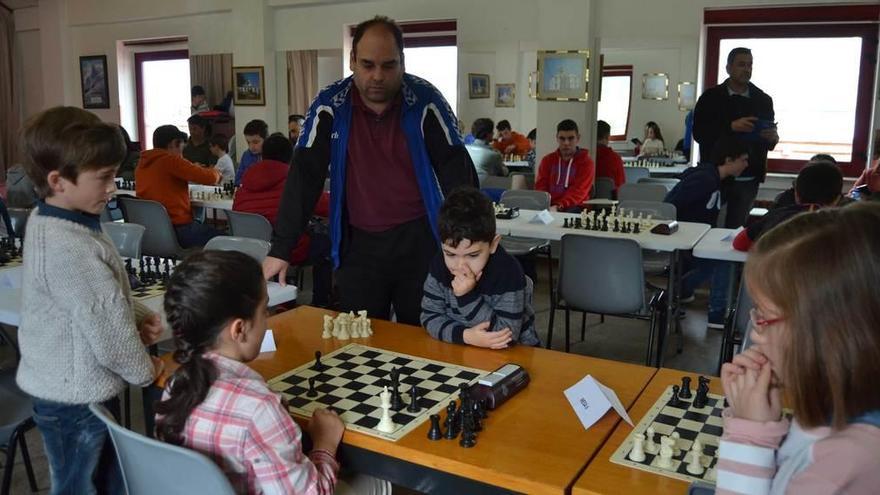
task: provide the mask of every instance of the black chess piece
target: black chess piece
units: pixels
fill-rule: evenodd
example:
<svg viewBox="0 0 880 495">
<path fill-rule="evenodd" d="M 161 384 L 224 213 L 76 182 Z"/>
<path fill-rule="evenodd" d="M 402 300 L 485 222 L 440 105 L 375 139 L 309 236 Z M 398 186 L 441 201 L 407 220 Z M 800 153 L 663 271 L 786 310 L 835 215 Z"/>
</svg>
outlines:
<svg viewBox="0 0 880 495">
<path fill-rule="evenodd" d="M 680 389 L 679 385 L 672 385 L 672 396 L 668 402 L 668 406 L 673 407 L 682 407 L 682 402 L 678 397 Z"/>
<path fill-rule="evenodd" d="M 481 419 L 485 419 L 489 417 L 488 410 L 486 406 L 486 400 L 481 398 L 478 402 L 481 415 Z"/>
<path fill-rule="evenodd" d="M 684 399 L 688 399 L 692 397 L 692 394 L 690 389 L 691 377 L 682 377 L 682 383 L 680 391 L 678 397 Z"/>
<path fill-rule="evenodd" d="M 640 225 L 637 221 L 634 225 L 632 233 L 637 234 L 641 233 L 640 232 Z"/>
<path fill-rule="evenodd" d="M 406 409 L 409 413 L 417 413 L 421 411 L 421 408 L 419 404 L 420 400 L 418 387 L 413 383 L 410 389 L 410 402 Z"/>
<path fill-rule="evenodd" d="M 471 412 L 464 413 L 463 420 L 462 433 L 459 445 L 464 448 L 471 448 L 475 446 L 476 442 L 476 435 L 474 429 Z"/>
<path fill-rule="evenodd" d="M 320 350 L 316 351 L 315 352 L 315 362 L 311 368 L 312 369 L 319 372 L 324 370 L 325 366 L 321 363 L 321 358 L 322 354 Z"/>
<path fill-rule="evenodd" d="M 482 417 L 479 402 L 475 401 L 472 401 L 471 414 L 472 419 L 474 428 L 474 431 L 478 432 L 483 430 L 482 423 Z"/>
<path fill-rule="evenodd" d="M 399 378 L 400 372 L 399 368 L 395 367 L 390 371 L 391 391 L 391 410 L 398 411 L 402 410 L 406 405 L 402 398 L 399 388 L 400 383 Z"/>
<path fill-rule="evenodd" d="M 708 402 L 708 398 L 709 386 L 708 388 L 709 379 L 705 377 L 701 376 L 698 379 L 698 384 L 693 404 L 694 408 L 702 408 L 706 406 Z"/>
<path fill-rule="evenodd" d="M 315 377 L 309 377 L 307 381 L 308 381 L 309 388 L 305 395 L 308 397 L 315 397 L 318 395 L 316 390 L 315 387 Z"/>
<path fill-rule="evenodd" d="M 440 414 L 431 414 L 430 417 L 431 425 L 429 430 L 427 436 L 429 440 L 438 440 L 444 436 L 440 427 Z"/>
<path fill-rule="evenodd" d="M 452 439 L 456 438 L 458 433 L 456 429 L 455 419 L 456 417 L 456 406 L 454 401 L 451 401 L 448 405 L 446 409 L 447 415 L 445 422 L 446 432 L 445 430 L 444 438 L 448 439 Z"/>
<path fill-rule="evenodd" d="M 579 229 L 582 228 L 582 223 L 580 218 L 576 218 L 575 221 L 575 228 Z"/>
</svg>

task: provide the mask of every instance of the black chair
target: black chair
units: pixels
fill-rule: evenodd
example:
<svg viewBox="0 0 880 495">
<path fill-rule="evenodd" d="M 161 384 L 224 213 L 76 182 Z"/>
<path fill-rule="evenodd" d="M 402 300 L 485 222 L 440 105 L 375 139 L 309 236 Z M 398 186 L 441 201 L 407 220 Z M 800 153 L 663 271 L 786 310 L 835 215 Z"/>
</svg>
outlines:
<svg viewBox="0 0 880 495">
<path fill-rule="evenodd" d="M 738 290 L 736 303 L 728 315 L 724 325 L 717 374 L 720 374 L 720 370 L 723 363 L 731 361 L 736 347 L 739 353 L 750 346 L 750 311 L 754 306 L 752 299 L 748 292 L 744 279 L 743 279 Z"/>
<path fill-rule="evenodd" d="M 30 397 L 19 389 L 15 381 L 17 365 L 11 368 L 0 370 L 0 422 L 0 448 L 4 453 L 6 457 L 3 473 L 2 484 L 0 484 L 0 495 L 9 495 L 17 450 L 20 449 L 29 484 L 32 492 L 36 492 L 38 488 L 24 434 L 36 426 L 33 417 L 33 405 Z M 13 340 L 0 329 L 4 339 L 14 346 Z"/>
</svg>

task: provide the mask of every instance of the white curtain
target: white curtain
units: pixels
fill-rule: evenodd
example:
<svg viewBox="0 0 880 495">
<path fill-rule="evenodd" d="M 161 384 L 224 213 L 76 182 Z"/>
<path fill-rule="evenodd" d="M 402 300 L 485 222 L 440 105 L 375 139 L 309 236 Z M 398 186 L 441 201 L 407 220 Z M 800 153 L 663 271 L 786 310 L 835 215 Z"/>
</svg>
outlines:
<svg viewBox="0 0 880 495">
<path fill-rule="evenodd" d="M 317 50 L 286 51 L 288 82 L 288 113 L 305 115 L 312 100 L 317 95 Z"/>
</svg>

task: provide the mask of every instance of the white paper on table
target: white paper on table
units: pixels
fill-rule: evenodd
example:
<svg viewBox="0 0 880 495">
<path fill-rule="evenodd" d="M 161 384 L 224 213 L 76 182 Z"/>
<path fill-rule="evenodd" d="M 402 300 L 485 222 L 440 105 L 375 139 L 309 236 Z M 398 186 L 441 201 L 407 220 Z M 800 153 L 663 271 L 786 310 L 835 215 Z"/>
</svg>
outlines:
<svg viewBox="0 0 880 495">
<path fill-rule="evenodd" d="M 633 424 L 616 394 L 613 390 L 603 385 L 590 375 L 587 376 L 563 392 L 586 430 L 588 429 L 605 415 L 609 409 L 614 409 L 631 427 Z"/>
<path fill-rule="evenodd" d="M 260 350 L 260 353 L 268 352 L 272 352 L 276 351 L 276 344 L 274 338 L 272 329 L 267 329 L 264 335 Z"/>
<path fill-rule="evenodd" d="M 537 213 L 528 223 L 538 223 L 548 225 L 552 223 L 554 219 L 552 215 L 550 214 L 549 210 L 545 209 Z"/>
<path fill-rule="evenodd" d="M 744 230 L 744 227 L 740 227 L 726 236 L 721 239 L 722 242 L 732 242 L 735 237 L 743 230 Z"/>
</svg>

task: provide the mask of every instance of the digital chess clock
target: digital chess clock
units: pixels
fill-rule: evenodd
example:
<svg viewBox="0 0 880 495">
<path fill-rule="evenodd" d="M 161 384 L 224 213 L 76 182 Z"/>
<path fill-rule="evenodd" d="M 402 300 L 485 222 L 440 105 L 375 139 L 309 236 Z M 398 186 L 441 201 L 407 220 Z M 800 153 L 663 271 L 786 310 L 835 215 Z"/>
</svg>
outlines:
<svg viewBox="0 0 880 495">
<path fill-rule="evenodd" d="M 487 409 L 491 410 L 498 407 L 528 385 L 530 378 L 526 370 L 517 364 L 509 363 L 481 378 L 471 387 L 471 396 L 477 400 L 484 400 Z"/>
</svg>

